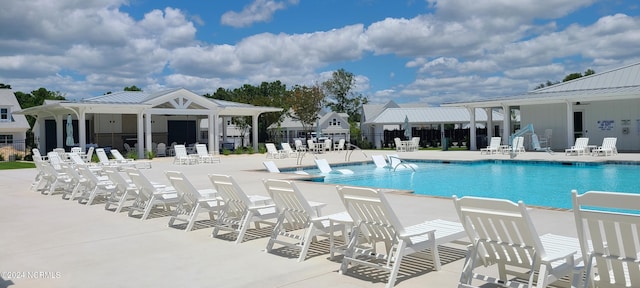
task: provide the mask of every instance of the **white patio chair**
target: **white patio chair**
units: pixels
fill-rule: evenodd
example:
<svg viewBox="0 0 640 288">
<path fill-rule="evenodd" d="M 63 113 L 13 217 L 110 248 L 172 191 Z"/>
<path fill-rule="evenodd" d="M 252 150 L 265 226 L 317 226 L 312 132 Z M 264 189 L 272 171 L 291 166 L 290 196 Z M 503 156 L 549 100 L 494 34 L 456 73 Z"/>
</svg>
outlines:
<svg viewBox="0 0 640 288">
<path fill-rule="evenodd" d="M 42 193 L 48 195 L 52 195 L 56 192 L 63 192 L 71 189 L 74 182 L 70 176 L 66 174 L 63 168 L 63 163 L 60 159 L 58 153 L 54 152 L 49 152 L 47 157 L 49 158 L 49 162 L 44 162 L 44 161 L 40 163 L 43 172 L 42 179 L 42 188 L 38 187 L 37 186 L 36 190 L 42 190 Z"/>
<path fill-rule="evenodd" d="M 297 140 L 294 141 L 294 144 L 297 152 L 306 152 L 307 150 L 307 149 L 303 144 L 302 140 L 297 139 Z"/>
<path fill-rule="evenodd" d="M 404 169 L 412 169 L 414 172 L 419 166 L 413 163 L 408 163 L 402 160 L 398 154 L 388 154 L 387 156 L 386 154 L 388 165 L 388 167 L 393 170 Z"/>
<path fill-rule="evenodd" d="M 245 234 L 252 221 L 258 230 L 261 223 L 271 225 L 275 224 L 266 220 L 274 220 L 277 216 L 277 212 L 271 198 L 266 196 L 252 195 L 247 195 L 230 175 L 209 174 L 209 178 L 225 204 L 218 217 L 215 222 L 212 237 L 216 237 L 221 230 L 229 231 L 238 234 L 235 243 L 238 244 L 244 241 Z"/>
<path fill-rule="evenodd" d="M 152 162 L 153 161 L 141 159 L 137 160 L 128 158 L 126 158 L 116 149 L 111 149 L 111 153 L 114 158 L 115 163 L 121 167 L 123 168 L 129 166 L 134 166 L 137 168 L 151 168 Z"/>
<path fill-rule="evenodd" d="M 473 197 L 465 197 L 459 198 L 453 196 L 454 205 L 461 221 L 472 244 L 465 260 L 458 287 L 478 287 L 471 284 L 474 279 L 509 287 L 516 282 L 509 280 L 506 275 L 512 275 L 528 280 L 528 287 L 533 287 L 534 279 L 537 275 L 536 287 L 544 287 L 565 276 L 575 276 L 577 263 L 582 259 L 578 239 L 574 238 L 550 234 L 539 236 L 531 220 L 526 206 L 521 201 L 517 204 L 508 200 Z M 498 265 L 498 279 L 473 271 L 480 265 L 486 266 Z"/>
<path fill-rule="evenodd" d="M 210 154 L 208 151 L 207 146 L 204 144 L 197 144 L 195 145 L 198 161 L 202 163 L 220 163 L 221 159 L 219 155 Z"/>
<path fill-rule="evenodd" d="M 156 148 L 156 156 L 159 157 L 166 157 L 167 155 L 167 148 L 165 143 L 158 143 L 157 147 Z"/>
<path fill-rule="evenodd" d="M 407 148 L 401 140 L 401 139 L 397 137 L 393 139 L 396 147 L 396 151 L 399 152 L 406 152 L 407 150 Z"/>
<path fill-rule="evenodd" d="M 68 200 L 74 200 L 78 197 L 84 193 L 89 189 L 92 189 L 92 183 L 85 176 L 81 174 L 77 168 L 77 165 L 62 165 L 65 174 L 71 178 L 70 189 L 64 190 L 63 193 L 62 198 Z M 78 155 L 73 153 L 69 154 Z"/>
<path fill-rule="evenodd" d="M 350 237 L 340 269 L 341 274 L 345 274 L 350 264 L 362 265 L 373 268 L 382 270 L 390 273 L 386 287 L 394 287 L 397 276 L 403 257 L 421 251 L 430 250 L 435 270 L 440 270 L 441 265 L 437 246 L 466 237 L 463 227 L 460 223 L 442 220 L 433 220 L 407 227 L 400 222 L 382 191 L 371 188 L 338 186 L 337 190 L 349 214 L 354 222 Z M 378 252 L 377 245 L 384 244 L 384 253 Z"/>
<path fill-rule="evenodd" d="M 266 154 L 266 158 L 279 159 L 285 158 L 287 157 L 287 153 L 281 150 L 278 150 L 275 145 L 274 143 L 266 143 L 265 146 L 267 150 Z"/>
<path fill-rule="evenodd" d="M 481 154 L 496 154 L 500 151 L 501 143 L 501 137 L 491 137 L 490 144 L 485 148 L 481 148 L 480 150 Z"/>
<path fill-rule="evenodd" d="M 316 164 L 316 165 L 321 172 L 323 174 L 327 174 L 331 173 L 338 174 L 351 174 L 355 173 L 352 170 L 348 169 L 334 169 L 331 167 L 326 159 L 313 159 Z"/>
<path fill-rule="evenodd" d="M 270 161 L 264 161 L 263 164 L 267 171 L 271 173 L 278 173 L 282 172 L 280 170 L 275 163 L 276 162 Z M 293 172 L 295 174 L 304 175 L 308 175 L 310 174 L 304 171 L 298 170 Z"/>
<path fill-rule="evenodd" d="M 320 152 L 316 143 L 312 141 L 314 140 L 309 139 L 308 141 L 307 139 L 307 150 L 311 152 L 316 153 Z"/>
<path fill-rule="evenodd" d="M 87 151 L 85 154 L 81 155 L 81 158 L 87 163 L 91 163 L 95 148 L 92 145 Z"/>
<path fill-rule="evenodd" d="M 325 139 L 324 142 L 323 148 L 323 152 L 325 151 L 330 152 L 333 147 L 331 140 L 332 139 Z"/>
<path fill-rule="evenodd" d="M 175 145 L 174 148 L 174 152 L 175 154 L 173 164 L 186 164 L 188 165 L 197 163 L 197 158 L 191 157 L 187 154 L 187 150 L 185 146 L 186 145 Z"/>
<path fill-rule="evenodd" d="M 345 139 L 341 139 L 343 138 L 339 139 L 338 143 L 334 145 L 334 151 L 344 151 L 345 149 Z"/>
<path fill-rule="evenodd" d="M 582 155 L 586 154 L 588 151 L 588 146 L 589 138 L 585 137 L 580 137 L 575 140 L 575 143 L 571 148 L 565 149 L 565 155 L 573 155 L 574 153 L 579 156 Z"/>
<path fill-rule="evenodd" d="M 147 219 L 154 208 L 159 205 L 162 205 L 165 211 L 170 211 L 172 206 L 173 207 L 177 206 L 181 200 L 177 192 L 173 187 L 162 185 L 155 185 L 143 174 L 138 170 L 134 168 L 127 168 L 125 171 L 136 186 L 138 190 L 137 198 L 129 209 L 128 215 L 133 217 L 136 212 L 142 212 L 141 220 Z"/>
<path fill-rule="evenodd" d="M 336 231 L 342 231 L 345 243 L 347 242 L 347 236 L 344 223 L 334 223 L 333 228 L 329 219 L 332 217 L 348 217 L 346 211 L 335 216 L 331 215 L 320 216 L 319 208 L 325 205 L 324 203 L 312 202 L 307 201 L 293 181 L 289 181 L 268 179 L 270 180 L 263 180 L 265 186 L 278 211 L 278 218 L 266 248 L 268 252 L 272 251 L 275 244 L 295 248 L 300 250 L 298 262 L 304 261 L 310 246 L 315 240 L 317 236 L 324 236 L 329 237 L 329 233 Z M 297 233 L 293 231 L 303 229 L 302 233 Z"/>
<path fill-rule="evenodd" d="M 617 150 L 616 146 L 617 138 L 615 137 L 608 137 L 603 139 L 603 141 L 602 145 L 593 150 L 592 153 L 593 156 L 597 156 L 602 155 L 607 156 L 612 155 L 610 156 L 617 154 Z"/>
<path fill-rule="evenodd" d="M 212 189 L 196 189 L 190 181 L 185 176 L 182 172 L 176 171 L 167 171 L 165 173 L 171 184 L 181 196 L 182 200 L 174 210 L 168 224 L 169 226 L 173 226 L 176 221 L 181 221 L 187 223 L 186 227 L 184 231 L 187 232 L 192 230 L 200 213 L 207 212 L 210 220 L 214 220 L 215 214 L 220 211 L 222 204 L 221 199 L 217 197 L 216 191 Z"/>
<path fill-rule="evenodd" d="M 640 287 L 640 220 L 640 195 L 629 193 L 590 191 L 578 196 L 577 191 L 573 190 L 572 194 L 574 214 L 583 255 L 585 255 L 587 282 L 586 280 L 583 287 Z"/>
<path fill-rule="evenodd" d="M 289 143 L 285 142 L 282 142 L 281 145 L 283 153 L 286 153 L 288 157 L 297 157 L 297 152 L 293 150 Z"/>
</svg>

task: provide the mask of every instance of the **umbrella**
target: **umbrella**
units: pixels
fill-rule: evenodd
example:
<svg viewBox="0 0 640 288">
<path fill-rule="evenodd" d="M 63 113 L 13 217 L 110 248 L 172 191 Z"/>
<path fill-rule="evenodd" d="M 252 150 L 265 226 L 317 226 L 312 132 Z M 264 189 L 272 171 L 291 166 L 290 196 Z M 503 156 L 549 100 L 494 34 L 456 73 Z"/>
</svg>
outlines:
<svg viewBox="0 0 640 288">
<path fill-rule="evenodd" d="M 75 145 L 75 141 L 73 135 L 73 127 L 71 115 L 69 114 L 67 118 L 66 129 L 66 146 L 73 146 Z"/>
<path fill-rule="evenodd" d="M 409 126 L 409 121 L 408 116 L 405 116 L 404 125 L 404 135 L 406 139 L 410 139 L 412 135 L 411 130 Z"/>
</svg>

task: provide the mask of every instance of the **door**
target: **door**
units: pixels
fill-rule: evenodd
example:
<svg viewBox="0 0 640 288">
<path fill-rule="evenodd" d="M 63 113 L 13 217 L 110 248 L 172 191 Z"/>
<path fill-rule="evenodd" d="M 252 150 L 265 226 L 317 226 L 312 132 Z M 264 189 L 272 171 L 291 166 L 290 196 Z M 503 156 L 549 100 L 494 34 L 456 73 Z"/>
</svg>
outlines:
<svg viewBox="0 0 640 288">
<path fill-rule="evenodd" d="M 573 121 L 574 127 L 573 126 L 574 135 L 574 139 L 576 139 L 582 137 L 587 132 L 585 131 L 584 130 L 584 122 L 583 111 L 574 111 L 574 117 Z"/>
<path fill-rule="evenodd" d="M 44 138 L 45 146 L 45 151 L 41 151 L 42 155 L 46 155 L 47 152 L 51 151 L 56 148 L 57 148 L 57 128 L 56 121 L 54 120 L 45 120 L 45 136 L 44 134 L 45 140 Z"/>
<path fill-rule="evenodd" d="M 168 134 L 168 143 L 176 142 L 178 144 L 192 144 L 196 142 L 196 120 L 172 120 L 167 122 Z"/>
</svg>

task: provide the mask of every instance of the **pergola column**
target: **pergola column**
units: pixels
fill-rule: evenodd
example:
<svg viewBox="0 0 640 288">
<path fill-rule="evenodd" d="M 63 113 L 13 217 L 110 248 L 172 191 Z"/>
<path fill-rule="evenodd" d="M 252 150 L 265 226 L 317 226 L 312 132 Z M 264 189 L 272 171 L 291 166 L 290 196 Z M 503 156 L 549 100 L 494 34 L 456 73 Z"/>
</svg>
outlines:
<svg viewBox="0 0 640 288">
<path fill-rule="evenodd" d="M 487 115 L 486 130 L 487 128 L 487 138 L 490 139 L 493 137 L 493 133 L 492 114 L 493 108 L 485 108 L 485 112 Z"/>
<path fill-rule="evenodd" d="M 143 113 L 141 112 L 137 114 L 137 141 L 138 143 L 137 148 L 138 158 L 145 158 L 145 150 L 151 151 L 152 147 L 152 131 L 151 114 L 148 112 Z M 144 139 L 144 142 L 141 140 Z"/>
<path fill-rule="evenodd" d="M 86 114 L 83 108 L 80 108 L 79 111 L 78 116 L 78 133 L 79 137 L 78 142 L 82 152 L 83 151 L 86 152 L 86 123 Z"/>
<path fill-rule="evenodd" d="M 252 117 L 252 137 L 253 147 L 254 151 L 258 152 L 258 118 L 259 114 L 254 114 Z"/>
<path fill-rule="evenodd" d="M 63 127 L 64 129 L 63 120 L 63 115 L 55 115 L 55 117 L 54 117 L 56 122 L 57 140 L 56 146 L 57 148 L 61 148 L 64 147 L 64 141 L 63 143 L 64 138 Z"/>
<path fill-rule="evenodd" d="M 510 133 L 510 123 L 511 115 L 510 106 L 504 104 L 502 105 L 503 113 L 503 127 L 502 144 L 505 145 L 510 145 L 509 141 Z"/>
<path fill-rule="evenodd" d="M 476 117 L 475 112 L 476 108 L 474 107 L 469 107 L 471 108 L 467 108 L 469 112 L 470 118 L 470 141 L 471 145 L 470 146 L 470 150 L 474 151 L 477 150 L 476 135 Z"/>
<path fill-rule="evenodd" d="M 209 114 L 208 117 L 208 151 L 211 153 L 218 154 L 219 147 L 218 142 L 218 137 L 216 137 L 217 133 L 217 121 L 216 121 L 218 117 L 216 114 Z"/>
</svg>

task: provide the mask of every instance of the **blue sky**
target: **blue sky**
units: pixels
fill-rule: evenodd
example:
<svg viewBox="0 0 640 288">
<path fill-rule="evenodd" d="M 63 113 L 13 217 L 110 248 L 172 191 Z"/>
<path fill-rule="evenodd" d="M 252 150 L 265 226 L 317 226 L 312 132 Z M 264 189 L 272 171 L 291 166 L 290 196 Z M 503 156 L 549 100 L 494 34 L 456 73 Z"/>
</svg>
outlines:
<svg viewBox="0 0 640 288">
<path fill-rule="evenodd" d="M 600 72 L 640 61 L 640 5 L 630 0 L 406 0 L 249 0 L 245 1 L 111 0 L 34 0 L 5 3 L 0 14 L 0 25 L 5 28 L 0 31 L 0 83 L 10 84 L 17 91 L 29 92 L 42 87 L 59 92 L 72 99 L 96 96 L 135 85 L 146 91 L 183 87 L 200 94 L 212 93 L 220 87 L 232 89 L 244 85 L 279 80 L 288 85 L 312 85 L 326 80 L 334 70 L 342 68 L 356 75 L 358 91 L 375 103 L 392 101 L 435 106 L 446 102 L 467 101 L 521 94 L 544 82 L 561 80 L 565 75 L 590 69 Z"/>
</svg>

